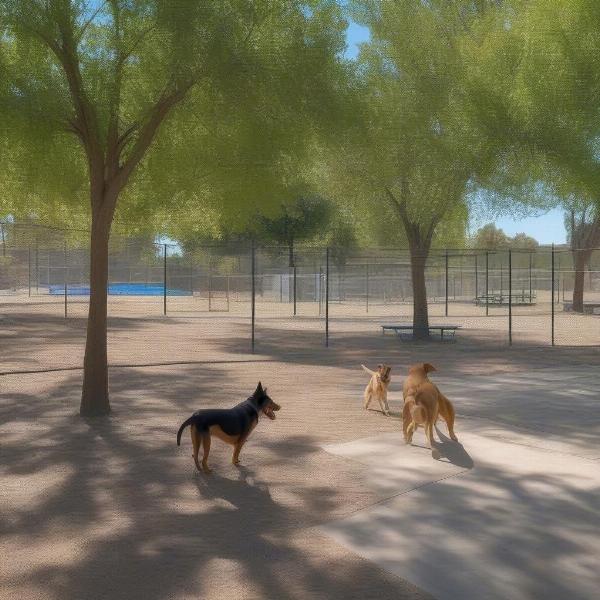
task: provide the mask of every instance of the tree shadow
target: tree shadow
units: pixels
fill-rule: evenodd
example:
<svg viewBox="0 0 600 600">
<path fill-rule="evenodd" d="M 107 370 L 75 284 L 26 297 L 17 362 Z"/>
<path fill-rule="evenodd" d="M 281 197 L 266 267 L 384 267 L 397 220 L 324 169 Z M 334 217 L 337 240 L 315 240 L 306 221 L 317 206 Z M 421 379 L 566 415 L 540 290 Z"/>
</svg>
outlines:
<svg viewBox="0 0 600 600">
<path fill-rule="evenodd" d="M 116 370 L 111 383 L 116 417 L 83 420 L 73 414 L 72 406 L 65 402 L 80 385 L 80 377 L 67 375 L 41 398 L 25 389 L 17 396 L 7 396 L 2 404 L 2 464 L 0 474 L 10 509 L 0 518 L 0 532 L 8 545 L 3 547 L 8 585 L 14 590 L 67 599 L 163 599 L 177 597 L 219 597 L 229 594 L 239 597 L 284 598 L 329 597 L 425 598 L 411 586 L 364 561 L 343 555 L 332 543 L 311 529 L 327 520 L 344 503 L 344 491 L 325 484 L 322 476 L 310 472 L 322 453 L 315 438 L 309 434 L 278 439 L 268 432 L 269 421 L 254 433 L 242 456 L 243 466 L 237 469 L 229 464 L 230 449 L 214 445 L 213 474 L 209 476 L 194 471 L 188 439 L 181 450 L 175 444 L 176 429 L 188 411 L 206 406 L 232 405 L 229 389 L 215 391 L 214 381 L 225 374 L 215 366 L 209 370 Z M 17 555 L 30 558 L 16 561 Z"/>
</svg>

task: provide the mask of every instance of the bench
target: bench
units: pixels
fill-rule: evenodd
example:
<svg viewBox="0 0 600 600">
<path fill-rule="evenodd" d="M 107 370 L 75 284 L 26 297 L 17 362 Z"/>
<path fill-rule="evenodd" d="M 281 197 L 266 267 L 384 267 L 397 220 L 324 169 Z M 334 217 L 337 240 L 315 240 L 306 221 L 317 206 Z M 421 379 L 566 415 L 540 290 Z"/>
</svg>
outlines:
<svg viewBox="0 0 600 600">
<path fill-rule="evenodd" d="M 434 331 L 440 331 L 440 339 L 444 342 L 444 332 L 446 332 L 446 340 L 454 340 L 456 331 L 462 327 L 461 325 L 456 325 L 446 324 L 444 325 L 429 325 L 429 332 Z M 414 326 L 407 324 L 382 324 L 382 334 L 385 335 L 386 331 L 391 331 L 395 333 L 400 337 L 402 337 L 402 332 L 410 331 L 414 331 Z"/>
<path fill-rule="evenodd" d="M 509 305 L 509 295 L 502 293 L 489 293 L 491 294 L 477 296 L 474 303 L 478 306 L 493 305 Z M 519 293 L 513 293 L 510 298 L 513 306 L 527 306 L 536 304 L 536 293 L 521 292 Z"/>
</svg>

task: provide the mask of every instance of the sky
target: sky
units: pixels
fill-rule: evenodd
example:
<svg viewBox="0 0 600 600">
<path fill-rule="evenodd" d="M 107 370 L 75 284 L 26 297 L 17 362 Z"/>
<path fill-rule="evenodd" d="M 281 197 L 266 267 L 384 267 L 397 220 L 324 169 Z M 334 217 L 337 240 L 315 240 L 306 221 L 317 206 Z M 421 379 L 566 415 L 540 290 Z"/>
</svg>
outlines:
<svg viewBox="0 0 600 600">
<path fill-rule="evenodd" d="M 517 219 L 508 217 L 471 220 L 469 227 L 470 233 L 474 233 L 478 228 L 490 222 L 494 223 L 508 235 L 513 236 L 518 233 L 525 233 L 544 245 L 554 243 L 561 244 L 566 243 L 566 231 L 564 225 L 563 211 L 559 209 L 553 209 L 539 216 Z M 353 60 L 358 54 L 358 45 L 362 42 L 368 41 L 370 36 L 369 29 L 351 22 L 347 30 L 346 37 L 348 46 L 345 55 Z"/>
</svg>

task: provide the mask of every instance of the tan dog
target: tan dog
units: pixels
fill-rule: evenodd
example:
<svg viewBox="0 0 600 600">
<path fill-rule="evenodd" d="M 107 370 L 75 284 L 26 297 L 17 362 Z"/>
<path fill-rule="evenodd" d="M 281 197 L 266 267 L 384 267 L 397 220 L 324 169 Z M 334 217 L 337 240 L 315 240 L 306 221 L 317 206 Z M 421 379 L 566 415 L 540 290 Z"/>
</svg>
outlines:
<svg viewBox="0 0 600 600">
<path fill-rule="evenodd" d="M 389 416 L 389 407 L 387 399 L 387 393 L 391 380 L 390 374 L 391 368 L 386 365 L 380 364 L 375 372 L 362 365 L 362 368 L 372 377 L 364 390 L 364 408 L 367 409 L 374 397 L 378 400 L 382 411 L 386 416 Z"/>
<path fill-rule="evenodd" d="M 406 401 L 407 396 L 415 391 L 418 385 L 425 382 L 429 382 L 428 373 L 436 371 L 435 367 L 429 363 L 423 363 L 414 365 L 409 368 L 409 373 L 403 384 L 403 399 Z"/>
<path fill-rule="evenodd" d="M 423 426 L 434 458 L 439 459 L 439 452 L 433 448 L 433 428 L 440 416 L 446 422 L 451 439 L 457 441 L 454 429 L 455 412 L 452 404 L 427 377 L 427 373 L 436 370 L 429 362 L 412 367 L 409 371 L 409 376 L 403 386 L 404 399 L 403 418 L 403 430 L 405 442 L 411 443 L 413 434 L 419 425 Z"/>
</svg>

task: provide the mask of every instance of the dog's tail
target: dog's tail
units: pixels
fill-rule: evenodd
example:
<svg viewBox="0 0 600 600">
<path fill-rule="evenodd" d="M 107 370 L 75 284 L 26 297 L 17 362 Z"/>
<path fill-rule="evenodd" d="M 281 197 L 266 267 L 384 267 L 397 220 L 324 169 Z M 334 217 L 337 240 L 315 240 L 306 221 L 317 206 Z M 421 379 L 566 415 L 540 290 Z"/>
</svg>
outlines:
<svg viewBox="0 0 600 600">
<path fill-rule="evenodd" d="M 369 369 L 364 365 L 361 364 L 362 369 L 370 375 L 374 375 L 375 373 Z"/>
<path fill-rule="evenodd" d="M 183 422 L 178 431 L 177 436 L 177 445 L 180 446 L 180 442 L 182 433 L 184 429 L 194 421 L 194 417 L 192 416 Z"/>
</svg>

